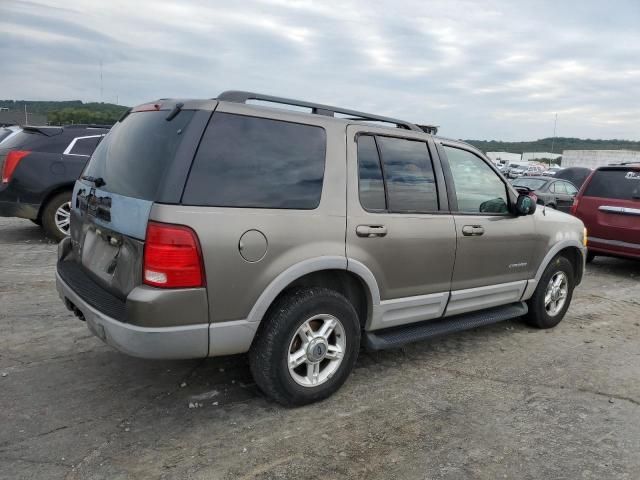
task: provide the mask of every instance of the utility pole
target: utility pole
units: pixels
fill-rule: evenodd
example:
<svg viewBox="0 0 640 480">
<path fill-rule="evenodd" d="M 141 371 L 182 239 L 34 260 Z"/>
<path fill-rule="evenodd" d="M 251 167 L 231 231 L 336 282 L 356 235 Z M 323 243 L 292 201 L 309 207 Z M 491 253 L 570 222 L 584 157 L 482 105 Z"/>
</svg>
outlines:
<svg viewBox="0 0 640 480">
<path fill-rule="evenodd" d="M 102 104 L 103 100 L 103 63 L 101 59 L 100 61 L 100 101 Z"/>
<path fill-rule="evenodd" d="M 28 125 L 28 119 L 27 106 L 25 103 L 24 107 L 25 123 L 25 125 Z"/>
<path fill-rule="evenodd" d="M 557 113 L 555 114 L 554 129 L 551 148 L 551 153 L 554 153 L 554 146 L 556 137 L 557 125 Z M 551 159 L 549 159 L 549 166 L 551 166 Z"/>
</svg>

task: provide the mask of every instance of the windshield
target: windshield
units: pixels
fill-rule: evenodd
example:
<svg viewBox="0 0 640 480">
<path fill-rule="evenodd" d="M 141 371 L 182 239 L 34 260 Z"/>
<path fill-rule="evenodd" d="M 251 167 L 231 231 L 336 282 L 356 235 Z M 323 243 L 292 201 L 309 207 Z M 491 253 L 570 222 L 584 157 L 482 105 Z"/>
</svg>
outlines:
<svg viewBox="0 0 640 480">
<path fill-rule="evenodd" d="M 512 182 L 513 185 L 519 187 L 525 187 L 529 188 L 533 190 L 537 190 L 541 188 L 546 182 L 546 180 L 539 179 L 525 178 L 521 178 Z"/>
<path fill-rule="evenodd" d="M 167 122 L 168 111 L 135 112 L 128 115 L 123 121 L 116 124 L 96 149 L 82 176 L 102 179 L 100 189 L 125 196 L 148 200 L 153 200 L 164 174 L 174 157 L 185 131 L 194 115 L 193 110 L 184 110 Z"/>
</svg>

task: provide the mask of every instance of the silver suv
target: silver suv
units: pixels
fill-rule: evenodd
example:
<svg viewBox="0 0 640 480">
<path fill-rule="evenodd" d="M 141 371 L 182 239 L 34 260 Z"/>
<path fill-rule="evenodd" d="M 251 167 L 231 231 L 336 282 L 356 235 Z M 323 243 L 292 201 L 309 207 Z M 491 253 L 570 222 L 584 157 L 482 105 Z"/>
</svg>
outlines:
<svg viewBox="0 0 640 480">
<path fill-rule="evenodd" d="M 173 359 L 249 353 L 250 366 L 258 386 L 270 397 L 289 406 L 319 401 L 339 389 L 352 370 L 362 343 L 368 349 L 384 349 L 521 316 L 534 327 L 549 328 L 559 323 L 570 305 L 573 290 L 582 278 L 585 256 L 585 230 L 580 220 L 549 209 L 536 211 L 531 197 L 517 192 L 482 153 L 465 143 L 435 136 L 435 128 L 335 107 L 244 92 L 226 92 L 212 100 L 161 100 L 134 108 L 119 121 L 100 144 L 73 189 L 71 237 L 60 242 L 56 285 L 65 304 L 102 340 L 125 353 L 139 357 Z M 297 109 L 269 108 L 264 103 L 293 105 Z"/>
</svg>

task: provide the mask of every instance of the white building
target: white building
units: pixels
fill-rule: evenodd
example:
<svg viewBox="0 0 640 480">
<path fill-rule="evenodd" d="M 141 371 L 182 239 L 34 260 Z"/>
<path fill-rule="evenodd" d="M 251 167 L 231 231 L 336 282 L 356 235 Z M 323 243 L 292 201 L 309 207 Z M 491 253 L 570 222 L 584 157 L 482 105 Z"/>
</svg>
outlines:
<svg viewBox="0 0 640 480">
<path fill-rule="evenodd" d="M 640 151 L 626 150 L 563 150 L 561 166 L 564 168 L 569 167 L 584 167 L 593 169 L 602 166 L 616 163 L 633 162 L 640 162 Z"/>
<path fill-rule="evenodd" d="M 486 152 L 487 157 L 495 163 L 501 162 L 504 163 L 517 162 L 521 160 L 521 154 L 517 153 L 505 152 Z"/>
<path fill-rule="evenodd" d="M 522 161 L 532 162 L 533 161 L 537 161 L 545 159 L 550 159 L 554 160 L 563 156 L 559 153 L 543 152 L 524 152 L 522 155 Z"/>
</svg>

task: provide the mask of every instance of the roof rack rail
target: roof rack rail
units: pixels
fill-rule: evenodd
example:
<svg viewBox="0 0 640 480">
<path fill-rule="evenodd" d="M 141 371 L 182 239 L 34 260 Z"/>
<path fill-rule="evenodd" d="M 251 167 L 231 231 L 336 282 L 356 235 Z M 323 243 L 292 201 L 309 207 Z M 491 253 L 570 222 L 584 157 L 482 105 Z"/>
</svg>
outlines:
<svg viewBox="0 0 640 480">
<path fill-rule="evenodd" d="M 423 131 L 429 133 L 435 133 L 438 127 L 427 126 L 431 131 L 409 122 L 389 117 L 381 116 L 348 109 L 298 100 L 244 91 L 226 91 L 217 96 L 217 100 L 238 103 L 246 103 L 250 100 L 255 100 L 299 107 L 310 108 L 312 114 L 323 115 L 333 117 L 337 114 L 349 115 L 348 120 L 367 121 L 374 121 L 393 124 L 400 128 L 416 131 Z"/>
</svg>

